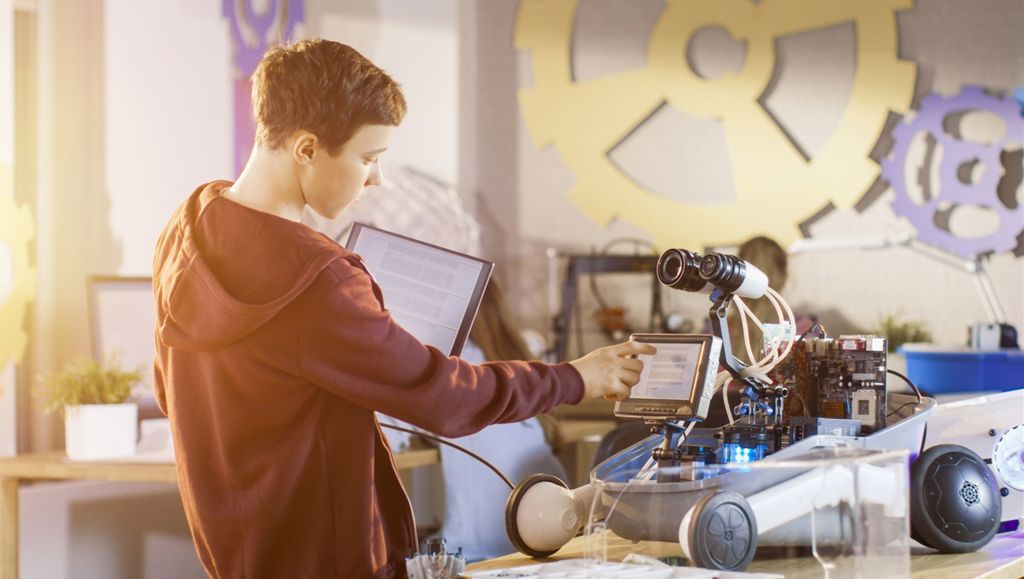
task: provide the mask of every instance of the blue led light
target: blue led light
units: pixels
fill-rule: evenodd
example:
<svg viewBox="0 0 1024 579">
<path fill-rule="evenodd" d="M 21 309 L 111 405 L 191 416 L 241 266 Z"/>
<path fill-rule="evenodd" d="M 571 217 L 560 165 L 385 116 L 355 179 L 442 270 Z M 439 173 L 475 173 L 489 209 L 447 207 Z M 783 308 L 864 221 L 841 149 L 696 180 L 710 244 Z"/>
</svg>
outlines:
<svg viewBox="0 0 1024 579">
<path fill-rule="evenodd" d="M 742 446 L 738 443 L 727 443 L 722 445 L 720 452 L 721 462 L 726 463 L 736 463 L 743 464 L 763 459 L 767 448 L 767 444 L 760 444 L 753 447 L 746 447 Z"/>
</svg>

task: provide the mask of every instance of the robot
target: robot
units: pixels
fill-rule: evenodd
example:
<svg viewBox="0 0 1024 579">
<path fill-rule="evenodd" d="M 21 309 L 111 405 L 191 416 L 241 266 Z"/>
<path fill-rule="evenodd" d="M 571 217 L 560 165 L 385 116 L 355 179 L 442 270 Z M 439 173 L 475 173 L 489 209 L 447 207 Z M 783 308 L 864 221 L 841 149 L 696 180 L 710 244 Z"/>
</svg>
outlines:
<svg viewBox="0 0 1024 579">
<path fill-rule="evenodd" d="M 942 552 L 968 552 L 981 548 L 1024 513 L 1024 425 L 1018 424 L 1024 391 L 1005 395 L 1017 401 L 1016 412 L 1004 410 L 993 424 L 994 409 L 1010 406 L 1002 398 L 938 408 L 935 400 L 919 394 L 885 394 L 885 339 L 874 336 L 843 336 L 837 339 L 784 336 L 768 345 L 766 357 L 747 366 L 734 358 L 725 321 L 731 301 L 759 297 L 768 293 L 792 319 L 792 313 L 759 270 L 734 256 L 712 253 L 704 256 L 673 248 L 660 256 L 656 271 L 661 282 L 679 290 L 710 293 L 712 335 L 636 334 L 633 339 L 657 344 L 658 353 L 645 361 L 644 373 L 627 400 L 616 403 L 616 416 L 645 420 L 654 434 L 594 467 L 589 484 L 573 489 L 549 474 L 527 477 L 514 488 L 506 505 L 506 527 L 511 541 L 521 553 L 538 558 L 553 554 L 588 525 L 607 517 L 606 527 L 624 539 L 677 542 L 695 566 L 740 572 L 750 564 L 758 545 L 812 545 L 813 540 L 837 540 L 850 531 L 840 523 L 815 527 L 812 512 L 840 508 L 854 492 L 865 509 L 904 508 L 909 499 L 911 537 Z M 714 397 L 730 379 L 741 382 L 742 399 L 723 428 L 699 428 Z M 907 498 L 905 460 L 895 466 L 857 465 L 857 455 L 904 450 L 913 457 Z M 807 469 L 742 468 L 753 463 L 770 466 L 783 460 L 809 465 Z M 871 531 L 892 537 L 907 536 L 899 523 Z M 837 460 L 847 460 L 851 469 L 813 468 Z M 964 420 L 966 409 L 986 418 L 975 421 Z"/>
</svg>

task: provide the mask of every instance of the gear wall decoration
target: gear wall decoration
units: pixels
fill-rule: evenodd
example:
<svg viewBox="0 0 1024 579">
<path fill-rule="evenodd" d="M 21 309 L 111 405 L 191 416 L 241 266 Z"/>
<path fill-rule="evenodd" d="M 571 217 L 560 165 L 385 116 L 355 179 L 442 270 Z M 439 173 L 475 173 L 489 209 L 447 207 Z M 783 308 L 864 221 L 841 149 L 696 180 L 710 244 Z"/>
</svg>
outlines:
<svg viewBox="0 0 1024 579">
<path fill-rule="evenodd" d="M 882 173 L 896 195 L 891 205 L 895 213 L 908 219 L 917 230 L 917 240 L 965 258 L 972 258 L 982 253 L 1007 251 L 1016 248 L 1018 237 L 1024 229 L 1024 207 L 1019 203 L 1011 209 L 999 199 L 998 186 L 1002 174 L 1000 156 L 1011 141 L 1020 146 L 1024 133 L 1024 122 L 1012 97 L 1000 98 L 986 94 L 979 86 L 965 86 L 958 95 L 947 98 L 933 94 L 922 99 L 919 111 L 912 120 L 896 127 L 892 133 L 894 144 L 891 155 L 882 162 Z M 919 202 L 909 196 L 907 184 L 907 153 L 915 137 L 923 132 L 930 136 L 941 149 L 937 188 L 933 183 L 929 198 Z M 962 140 L 950 134 L 943 126 L 951 115 L 977 110 L 986 111 L 996 116 L 1005 124 L 1003 137 L 989 144 Z M 963 205 L 987 208 L 999 216 L 999 227 L 987 235 L 975 237 L 961 237 L 937 223 L 938 213 Z M 976 182 L 966 183 L 957 175 L 961 167 L 969 163 L 980 164 L 980 175 Z"/>
<path fill-rule="evenodd" d="M 272 46 L 290 39 L 296 28 L 304 20 L 305 0 L 265 0 L 254 4 L 254 0 L 222 0 L 222 15 L 229 20 L 232 40 L 234 67 L 234 85 L 235 165 L 236 173 L 240 173 L 244 167 L 252 148 L 255 135 L 255 122 L 252 115 L 251 86 L 250 79 L 265 52 Z"/>
<path fill-rule="evenodd" d="M 515 38 L 516 48 L 530 52 L 534 85 L 519 91 L 520 108 L 537 147 L 554 145 L 577 179 L 569 195 L 590 218 L 605 226 L 616 216 L 649 232 L 660 245 L 695 246 L 733 241 L 759 233 L 773 236 L 784 245 L 798 236 L 798 223 L 831 202 L 839 207 L 851 206 L 878 177 L 878 166 L 869 157 L 890 111 L 904 112 L 912 99 L 916 66 L 897 57 L 896 11 L 911 7 L 912 0 L 853 1 L 785 0 L 668 0 L 649 40 L 647 67 L 582 82 L 573 82 L 571 47 L 578 0 L 523 0 L 520 5 Z M 807 161 L 758 103 L 775 71 L 775 38 L 849 22 L 854 23 L 857 67 L 847 108 L 823 150 Z M 664 102 L 691 116 L 722 122 L 736 189 L 736 203 L 711 205 L 685 204 L 662 197 L 636 184 L 607 158 L 607 154 Z M 712 80 L 703 79 L 688 67 L 685 53 L 691 36 L 709 26 L 722 26 L 736 39 L 746 43 L 747 55 L 740 71 Z"/>
<path fill-rule="evenodd" d="M 0 369 L 10 362 L 20 362 L 29 338 L 24 329 L 24 322 L 29 304 L 35 294 L 36 273 L 29 260 L 29 244 L 34 240 L 33 215 L 27 206 L 17 204 L 13 195 L 13 169 L 9 166 L 0 164 L 0 247 L 10 258 L 11 286 L 0 289 L 3 293 L 0 297 Z"/>
</svg>

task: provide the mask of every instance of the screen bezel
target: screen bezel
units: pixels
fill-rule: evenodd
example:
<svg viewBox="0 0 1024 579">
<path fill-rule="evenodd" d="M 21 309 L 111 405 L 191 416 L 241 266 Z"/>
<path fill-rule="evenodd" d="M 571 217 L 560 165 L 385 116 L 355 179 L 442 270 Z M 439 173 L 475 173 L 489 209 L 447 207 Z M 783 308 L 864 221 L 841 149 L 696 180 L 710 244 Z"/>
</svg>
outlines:
<svg viewBox="0 0 1024 579">
<path fill-rule="evenodd" d="M 474 287 L 469 299 L 469 304 L 461 322 L 451 349 L 447 354 L 451 356 L 459 356 L 468 338 L 479 309 L 482 298 L 491 277 L 494 266 L 493 262 L 409 237 L 357 221 L 353 223 L 344 247 L 357 255 L 356 245 L 363 230 L 372 230 L 381 234 L 429 248 L 451 255 L 477 262 L 481 265 Z"/>
<path fill-rule="evenodd" d="M 660 344 L 696 344 L 700 346 L 698 363 L 688 398 L 669 399 L 661 398 L 635 398 L 631 396 L 616 403 L 614 412 L 617 416 L 647 418 L 690 418 L 698 412 L 700 399 L 705 396 L 704 387 L 707 380 L 708 369 L 711 364 L 710 353 L 714 339 L 713 335 L 697 334 L 633 334 L 630 340 L 651 344 L 656 347 Z M 677 411 L 684 407 L 689 407 L 689 414 L 682 414 Z M 657 408 L 657 412 L 646 411 L 647 408 Z"/>
</svg>

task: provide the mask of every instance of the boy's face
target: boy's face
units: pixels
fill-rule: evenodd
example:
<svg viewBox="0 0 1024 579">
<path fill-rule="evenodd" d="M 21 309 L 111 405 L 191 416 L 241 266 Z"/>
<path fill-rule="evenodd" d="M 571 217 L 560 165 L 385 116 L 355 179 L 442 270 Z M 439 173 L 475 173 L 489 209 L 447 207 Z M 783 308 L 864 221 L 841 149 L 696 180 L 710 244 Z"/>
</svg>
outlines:
<svg viewBox="0 0 1024 579">
<path fill-rule="evenodd" d="M 336 156 L 330 156 L 326 149 L 319 149 L 311 162 L 302 172 L 300 178 L 306 203 L 318 214 L 328 219 L 336 218 L 365 192 L 368 187 L 381 185 L 382 179 L 380 157 L 388 146 L 393 126 L 385 125 L 364 125 L 344 144 Z"/>
</svg>

